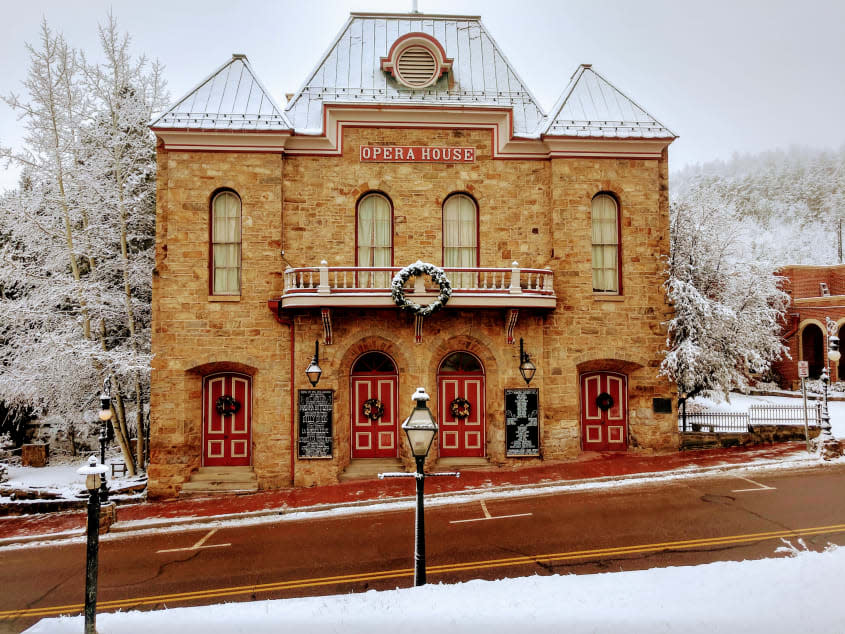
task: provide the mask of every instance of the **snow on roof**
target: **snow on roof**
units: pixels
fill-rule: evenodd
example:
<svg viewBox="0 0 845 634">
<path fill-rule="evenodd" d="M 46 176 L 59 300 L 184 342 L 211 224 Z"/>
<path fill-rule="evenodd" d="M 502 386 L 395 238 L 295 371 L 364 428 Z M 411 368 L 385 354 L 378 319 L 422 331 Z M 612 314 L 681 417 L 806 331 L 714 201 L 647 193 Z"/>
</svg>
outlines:
<svg viewBox="0 0 845 634">
<path fill-rule="evenodd" d="M 547 119 L 547 123 L 541 132 L 544 136 L 566 136 L 612 138 L 673 138 L 677 136 L 592 68 L 590 64 L 581 64 L 576 71 Z"/>
<path fill-rule="evenodd" d="M 514 134 L 518 136 L 534 134 L 544 119 L 544 112 L 481 22 L 479 16 L 353 13 L 316 67 L 289 103 L 285 112 L 297 130 L 317 133 L 322 130 L 323 103 L 376 103 L 383 104 L 448 106 L 452 105 L 493 106 L 513 108 Z M 415 89 L 405 87 L 381 69 L 381 58 L 387 56 L 391 46 L 399 37 L 414 32 L 425 33 L 437 39 L 444 48 L 447 56 L 454 59 L 452 69 L 429 88 Z"/>
<path fill-rule="evenodd" d="M 151 123 L 152 129 L 161 129 L 244 130 L 262 131 L 291 129 L 290 122 L 255 75 L 245 55 L 233 54 L 232 58 L 212 73 L 167 111 Z"/>
</svg>

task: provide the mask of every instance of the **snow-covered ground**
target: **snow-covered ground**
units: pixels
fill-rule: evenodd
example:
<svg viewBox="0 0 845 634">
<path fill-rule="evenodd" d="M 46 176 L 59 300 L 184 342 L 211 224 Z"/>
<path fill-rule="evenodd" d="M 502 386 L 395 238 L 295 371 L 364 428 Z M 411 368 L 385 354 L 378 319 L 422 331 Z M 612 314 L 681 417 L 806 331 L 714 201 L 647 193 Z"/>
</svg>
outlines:
<svg viewBox="0 0 845 634">
<path fill-rule="evenodd" d="M 76 499 L 85 491 L 85 478 L 77 473 L 78 468 L 87 464 L 88 454 L 75 457 L 63 455 L 50 457 L 49 464 L 44 467 L 25 467 L 11 464 L 8 468 L 8 481 L 2 483 L 2 489 L 31 489 L 48 493 L 59 498 Z M 137 481 L 137 478 L 129 478 L 119 475 L 112 479 L 110 471 L 107 476 L 110 487 L 117 488 L 128 483 Z M 116 456 L 106 458 L 107 464 L 121 460 Z M 0 500 L 4 499 L 0 494 Z"/>
<path fill-rule="evenodd" d="M 730 393 L 729 401 L 712 399 L 699 396 L 689 402 L 705 407 L 707 411 L 722 412 L 747 412 L 750 405 L 758 405 L 767 404 L 778 405 L 801 406 L 804 401 L 800 398 L 795 398 L 784 396 L 766 396 L 748 395 L 737 393 Z M 845 401 L 829 401 L 829 412 L 833 436 L 839 439 L 845 439 Z M 814 407 L 817 399 L 808 395 L 808 407 Z"/>
<path fill-rule="evenodd" d="M 478 580 L 452 585 L 436 585 L 388 591 L 171 609 L 151 612 L 102 613 L 96 618 L 99 634 L 165 632 L 214 634 L 295 632 L 299 634 L 358 633 L 376 634 L 480 633 L 649 633 L 682 632 L 686 634 L 743 633 L 824 633 L 845 632 L 845 603 L 841 599 L 841 578 L 845 565 L 845 548 L 831 548 L 822 553 L 804 551 L 799 548 L 785 548 L 793 557 L 588 575 L 537 576 L 495 581 Z M 83 616 L 44 619 L 26 632 L 75 633 L 83 630 Z"/>
</svg>

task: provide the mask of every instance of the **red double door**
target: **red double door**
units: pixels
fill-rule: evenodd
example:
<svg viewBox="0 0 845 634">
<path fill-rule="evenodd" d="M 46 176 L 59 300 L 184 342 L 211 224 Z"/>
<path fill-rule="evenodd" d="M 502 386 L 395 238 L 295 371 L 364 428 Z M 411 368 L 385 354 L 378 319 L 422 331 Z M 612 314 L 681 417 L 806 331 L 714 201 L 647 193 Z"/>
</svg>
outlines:
<svg viewBox="0 0 845 634">
<path fill-rule="evenodd" d="M 352 388 L 351 416 L 352 422 L 352 458 L 393 458 L 398 456 L 397 430 L 398 426 L 397 402 L 398 384 L 398 376 L 391 374 L 353 374 L 351 378 Z"/>
<path fill-rule="evenodd" d="M 581 434 L 583 451 L 626 450 L 628 433 L 627 398 L 627 384 L 625 375 L 605 372 L 597 372 L 581 375 Z"/>
<path fill-rule="evenodd" d="M 203 466 L 249 466 L 251 462 L 251 380 L 249 376 L 230 373 L 206 377 L 203 386 Z"/>
<path fill-rule="evenodd" d="M 484 376 L 480 373 L 443 373 L 438 376 L 439 438 L 439 457 L 485 457 L 485 401 Z M 459 399 L 469 404 L 467 416 L 462 415 L 466 410 L 466 406 Z M 457 414 L 453 410 L 453 402 L 456 406 Z"/>
</svg>

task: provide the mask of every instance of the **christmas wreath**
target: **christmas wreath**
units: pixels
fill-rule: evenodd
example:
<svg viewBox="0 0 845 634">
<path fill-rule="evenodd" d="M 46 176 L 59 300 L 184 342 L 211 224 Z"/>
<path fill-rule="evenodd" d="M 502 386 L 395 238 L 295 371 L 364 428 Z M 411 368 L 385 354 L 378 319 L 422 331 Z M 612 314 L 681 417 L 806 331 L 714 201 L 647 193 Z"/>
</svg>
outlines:
<svg viewBox="0 0 845 634">
<path fill-rule="evenodd" d="M 464 419 L 469 417 L 472 408 L 470 402 L 463 398 L 459 397 L 450 402 L 450 410 L 453 416 L 458 419 Z"/>
<path fill-rule="evenodd" d="M 382 417 L 384 413 L 384 404 L 378 399 L 372 398 L 366 400 L 363 404 L 362 411 L 364 416 L 372 420 L 376 420 Z"/>
<path fill-rule="evenodd" d="M 606 411 L 612 408 L 614 404 L 614 399 L 609 393 L 603 392 L 596 397 L 596 404 L 602 411 Z"/>
<path fill-rule="evenodd" d="M 218 414 L 223 416 L 228 415 L 235 415 L 239 411 L 241 406 L 239 402 L 230 395 L 222 395 L 216 401 L 216 410 Z"/>
<path fill-rule="evenodd" d="M 425 317 L 445 306 L 452 294 L 451 282 L 442 269 L 429 263 L 419 261 L 400 270 L 392 279 L 392 299 L 396 305 L 415 314 Z M 431 277 L 434 283 L 438 284 L 440 292 L 436 300 L 425 306 L 421 306 L 406 299 L 404 291 L 404 287 L 410 277 L 424 275 Z"/>
</svg>

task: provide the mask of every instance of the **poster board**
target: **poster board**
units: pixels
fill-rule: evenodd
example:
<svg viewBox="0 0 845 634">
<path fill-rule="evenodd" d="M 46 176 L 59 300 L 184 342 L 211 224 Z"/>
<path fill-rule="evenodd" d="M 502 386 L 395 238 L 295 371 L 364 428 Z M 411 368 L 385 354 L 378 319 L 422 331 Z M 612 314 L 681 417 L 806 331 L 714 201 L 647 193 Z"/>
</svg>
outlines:
<svg viewBox="0 0 845 634">
<path fill-rule="evenodd" d="M 505 427 L 506 457 L 536 457 L 540 455 L 539 412 L 539 390 L 534 388 L 521 388 L 504 390 L 505 400 Z"/>
<path fill-rule="evenodd" d="M 332 427 L 333 405 L 333 390 L 306 389 L 300 390 L 298 399 L 299 409 L 298 453 L 299 459 L 331 459 L 333 447 L 333 432 Z"/>
</svg>

